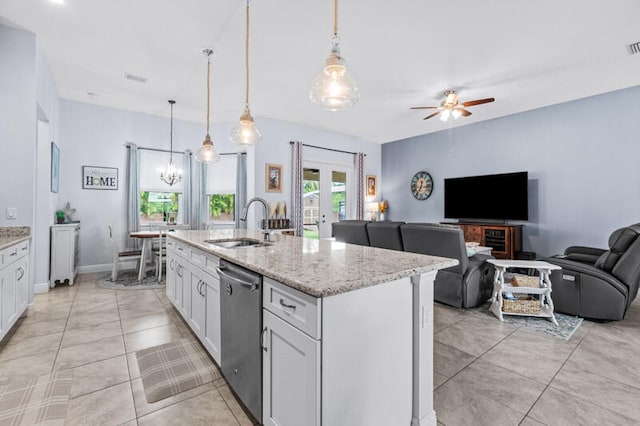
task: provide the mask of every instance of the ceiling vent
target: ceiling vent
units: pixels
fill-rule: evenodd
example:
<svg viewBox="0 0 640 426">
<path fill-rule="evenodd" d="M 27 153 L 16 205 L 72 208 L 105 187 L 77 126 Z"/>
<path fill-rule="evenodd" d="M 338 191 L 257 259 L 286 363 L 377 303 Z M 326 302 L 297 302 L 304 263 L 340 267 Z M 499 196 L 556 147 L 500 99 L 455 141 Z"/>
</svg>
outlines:
<svg viewBox="0 0 640 426">
<path fill-rule="evenodd" d="M 640 53 L 640 41 L 630 44 L 628 47 L 631 55 Z"/>
<path fill-rule="evenodd" d="M 125 73 L 125 75 L 124 75 L 126 79 L 134 81 L 141 83 L 146 83 L 147 79 L 145 77 L 139 76 L 133 74 Z"/>
</svg>

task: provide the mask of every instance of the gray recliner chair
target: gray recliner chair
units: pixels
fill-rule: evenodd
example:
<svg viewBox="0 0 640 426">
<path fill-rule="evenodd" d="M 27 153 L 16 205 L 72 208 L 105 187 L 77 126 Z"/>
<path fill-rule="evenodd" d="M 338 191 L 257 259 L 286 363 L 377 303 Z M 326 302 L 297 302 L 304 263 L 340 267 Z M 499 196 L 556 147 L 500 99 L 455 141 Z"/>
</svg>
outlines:
<svg viewBox="0 0 640 426">
<path fill-rule="evenodd" d="M 557 312 L 598 320 L 622 320 L 628 308 L 637 295 L 640 284 L 640 223 L 615 230 L 608 239 L 609 250 L 578 246 L 573 246 L 566 249 L 564 254 L 547 259 L 548 262 L 562 267 L 562 271 L 554 271 L 551 275 L 554 305 Z"/>
<path fill-rule="evenodd" d="M 457 266 L 439 270 L 434 283 L 434 300 L 458 308 L 469 308 L 478 306 L 486 302 L 492 293 L 492 284 L 495 268 L 485 260 L 493 258 L 492 256 L 477 254 L 468 258 L 462 229 L 428 224 L 405 224 L 400 227 L 405 251 L 457 259 L 459 263 Z"/>
<path fill-rule="evenodd" d="M 334 222 L 332 225 L 332 235 L 335 239 L 337 241 L 353 244 L 369 246 L 369 241 L 366 226 L 370 221 L 358 220 L 343 220 L 339 222 Z"/>
<path fill-rule="evenodd" d="M 405 222 L 380 221 L 382 222 L 371 222 L 366 225 L 370 246 L 375 247 L 401 251 L 404 250 L 400 228 Z"/>
</svg>

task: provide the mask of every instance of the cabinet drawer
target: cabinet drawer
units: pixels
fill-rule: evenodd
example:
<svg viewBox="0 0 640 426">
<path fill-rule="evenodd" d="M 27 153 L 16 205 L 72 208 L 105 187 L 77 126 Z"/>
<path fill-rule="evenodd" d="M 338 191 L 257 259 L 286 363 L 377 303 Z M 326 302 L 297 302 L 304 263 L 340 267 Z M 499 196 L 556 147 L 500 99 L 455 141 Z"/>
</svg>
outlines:
<svg viewBox="0 0 640 426">
<path fill-rule="evenodd" d="M 205 254 L 199 250 L 195 249 L 196 248 L 191 248 L 188 252 L 189 256 L 188 257 L 189 260 L 192 264 L 204 269 L 205 265 Z"/>
<path fill-rule="evenodd" d="M 184 244 L 179 242 L 175 242 L 175 250 L 178 255 L 186 259 L 188 259 L 189 254 L 189 250 L 188 246 Z"/>
<path fill-rule="evenodd" d="M 0 267 L 6 265 L 10 264 L 23 257 L 27 256 L 29 252 L 29 242 L 28 240 L 16 244 L 5 249 L 0 252 Z"/>
<path fill-rule="evenodd" d="M 321 299 L 316 298 L 284 285 L 264 276 L 263 303 L 263 307 L 272 313 L 315 339 L 320 339 L 321 333 Z"/>
<path fill-rule="evenodd" d="M 208 253 L 205 257 L 205 264 L 204 269 L 208 272 L 213 273 L 211 274 L 218 278 L 217 269 L 219 266 L 219 258 L 209 254 Z"/>
</svg>

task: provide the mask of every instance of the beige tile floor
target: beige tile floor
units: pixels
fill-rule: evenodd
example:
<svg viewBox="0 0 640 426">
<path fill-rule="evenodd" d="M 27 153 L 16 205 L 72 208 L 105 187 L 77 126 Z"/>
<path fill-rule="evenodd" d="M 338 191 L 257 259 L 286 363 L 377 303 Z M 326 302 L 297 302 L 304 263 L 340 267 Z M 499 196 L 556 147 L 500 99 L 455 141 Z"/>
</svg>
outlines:
<svg viewBox="0 0 640 426">
<path fill-rule="evenodd" d="M 0 346 L 0 380 L 22 376 L 47 375 L 54 371 L 73 370 L 73 381 L 65 425 L 154 425 L 201 425 L 242 426 L 254 424 L 237 402 L 225 381 L 221 379 L 152 404 L 147 403 L 137 367 L 135 351 L 179 339 L 194 339 L 187 325 L 173 308 L 162 290 L 133 290 L 119 291 L 102 289 L 95 286 L 96 274 L 79 275 L 75 286 L 59 286 L 45 294 L 36 295 L 32 304 Z"/>
<path fill-rule="evenodd" d="M 440 425 L 450 426 L 465 425 L 640 425 L 640 298 L 631 307 L 624 321 L 605 324 L 585 322 L 569 341 L 500 323 L 481 309 L 461 311 L 439 305 L 435 306 L 434 379 L 435 407 Z M 134 351 L 178 339 L 194 339 L 188 327 L 166 298 L 164 290 L 122 291 L 100 289 L 95 286 L 95 274 L 81 275 L 74 287 L 60 286 L 45 294 L 35 296 L 33 304 L 0 346 L 0 378 L 47 375 L 54 371 L 70 369 L 74 372 L 66 425 L 253 425 L 222 379 L 153 404 L 146 403 Z"/>
</svg>

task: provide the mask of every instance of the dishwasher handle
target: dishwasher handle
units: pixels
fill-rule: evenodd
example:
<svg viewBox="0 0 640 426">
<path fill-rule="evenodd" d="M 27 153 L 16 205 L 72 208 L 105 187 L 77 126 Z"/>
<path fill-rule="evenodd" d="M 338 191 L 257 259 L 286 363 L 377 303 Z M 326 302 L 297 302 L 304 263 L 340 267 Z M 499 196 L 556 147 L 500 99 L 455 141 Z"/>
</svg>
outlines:
<svg viewBox="0 0 640 426">
<path fill-rule="evenodd" d="M 223 266 L 219 267 L 215 267 L 220 277 L 231 282 L 249 289 L 249 290 L 253 291 L 258 288 L 259 282 L 250 282 L 243 279 L 239 277 L 233 275 Z"/>
</svg>

